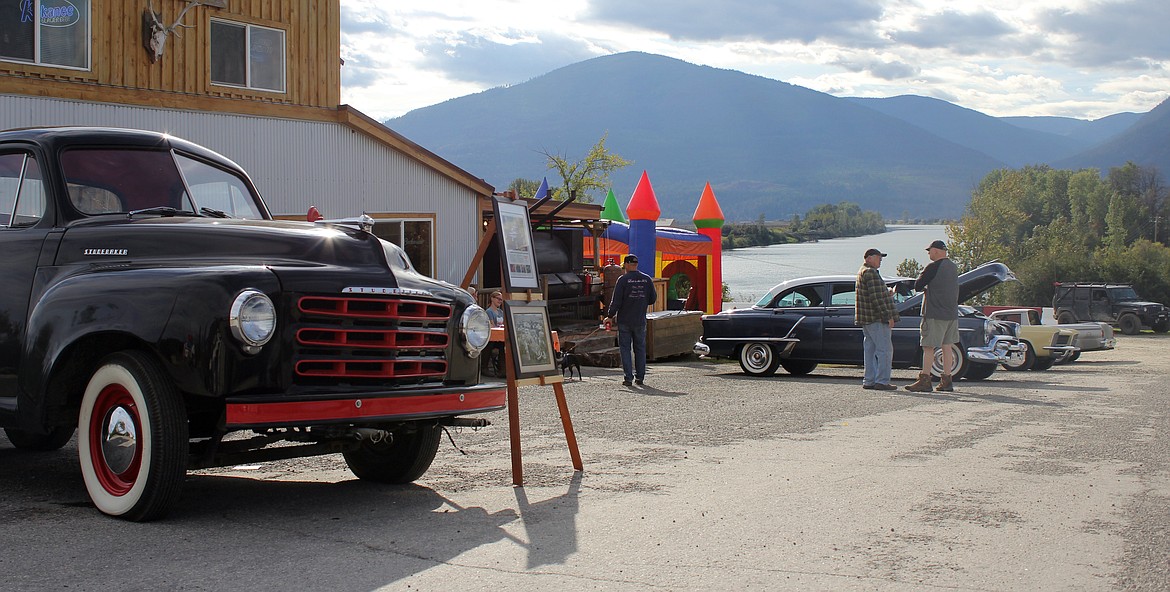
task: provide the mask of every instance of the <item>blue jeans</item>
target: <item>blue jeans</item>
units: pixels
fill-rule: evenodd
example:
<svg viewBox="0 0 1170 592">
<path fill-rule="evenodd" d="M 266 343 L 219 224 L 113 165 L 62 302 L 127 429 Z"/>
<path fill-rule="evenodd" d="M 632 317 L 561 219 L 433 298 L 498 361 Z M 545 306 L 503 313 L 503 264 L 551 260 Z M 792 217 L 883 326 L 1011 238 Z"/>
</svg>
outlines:
<svg viewBox="0 0 1170 592">
<path fill-rule="evenodd" d="M 863 360 L 864 366 L 863 385 L 889 384 L 891 377 L 892 355 L 892 331 L 888 322 L 879 322 L 862 325 L 864 339 L 863 350 Z"/>
<path fill-rule="evenodd" d="M 636 377 L 639 380 L 644 380 L 646 372 L 646 346 L 645 342 L 646 332 L 645 324 L 631 326 L 618 324 L 618 337 L 619 351 L 625 380 L 629 381 Z"/>
</svg>

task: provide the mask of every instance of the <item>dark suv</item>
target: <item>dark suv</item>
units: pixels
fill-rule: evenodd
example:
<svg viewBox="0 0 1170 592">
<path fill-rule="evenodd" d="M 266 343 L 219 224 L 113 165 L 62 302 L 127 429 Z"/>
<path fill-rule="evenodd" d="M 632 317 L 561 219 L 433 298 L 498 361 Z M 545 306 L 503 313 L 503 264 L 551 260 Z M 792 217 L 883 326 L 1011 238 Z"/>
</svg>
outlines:
<svg viewBox="0 0 1170 592">
<path fill-rule="evenodd" d="M 188 469 L 339 452 L 359 479 L 404 483 L 422 476 L 434 458 L 444 426 L 482 426 L 486 421 L 464 415 L 504 408 L 504 384 L 480 384 L 478 357 L 491 335 L 487 315 L 464 290 L 417 273 L 402 249 L 371 234 L 371 218 L 311 223 L 275 221 L 244 170 L 217 153 L 165 134 L 117 129 L 59 128 L 0 132 L 0 378 L 0 425 L 18 450 L 53 450 L 64 446 L 76 429 L 82 477 L 98 510 L 135 521 L 160 517 L 176 500 Z"/>
<path fill-rule="evenodd" d="M 1053 302 L 1054 313 L 1059 324 L 1092 321 L 1116 324 L 1125 335 L 1136 335 L 1145 326 L 1160 334 L 1170 329 L 1170 309 L 1161 304 L 1143 300 L 1130 284 L 1083 283 L 1057 283 Z"/>
</svg>

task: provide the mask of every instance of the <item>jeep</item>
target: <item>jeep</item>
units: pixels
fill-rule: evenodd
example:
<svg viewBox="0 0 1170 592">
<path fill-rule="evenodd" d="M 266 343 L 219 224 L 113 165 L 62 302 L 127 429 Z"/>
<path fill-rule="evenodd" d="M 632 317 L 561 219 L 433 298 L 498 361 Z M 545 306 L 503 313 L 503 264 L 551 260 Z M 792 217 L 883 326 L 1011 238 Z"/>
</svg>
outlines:
<svg viewBox="0 0 1170 592">
<path fill-rule="evenodd" d="M 1170 309 L 1161 304 L 1143 300 L 1131 285 L 1098 283 L 1057 283 L 1053 303 L 1054 313 L 1058 322 L 1062 324 L 1090 321 L 1104 322 L 1117 325 L 1125 335 L 1138 334 L 1144 326 L 1162 334 L 1170 329 Z"/>
<path fill-rule="evenodd" d="M 62 448 L 76 431 L 80 468 L 90 498 L 100 512 L 136 522 L 161 517 L 177 501 L 187 470 L 338 452 L 359 479 L 398 484 L 417 479 L 431 466 L 444 426 L 484 426 L 486 420 L 462 416 L 504 408 L 506 387 L 499 383 L 481 384 L 477 357 L 490 340 L 488 315 L 462 289 L 417 273 L 402 249 L 371 234 L 371 218 L 316 223 L 275 221 L 244 170 L 207 148 L 164 134 L 122 129 L 52 128 L 0 131 L 0 271 L 5 279 L 0 296 L 0 424 L 13 446 L 29 451 Z"/>
</svg>

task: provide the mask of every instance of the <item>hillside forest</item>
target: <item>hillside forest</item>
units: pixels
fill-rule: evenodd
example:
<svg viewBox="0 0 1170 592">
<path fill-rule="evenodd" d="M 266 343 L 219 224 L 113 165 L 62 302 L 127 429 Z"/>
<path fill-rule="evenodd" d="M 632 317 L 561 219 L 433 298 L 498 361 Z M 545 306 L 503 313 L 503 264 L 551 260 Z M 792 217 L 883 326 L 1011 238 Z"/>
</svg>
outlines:
<svg viewBox="0 0 1170 592">
<path fill-rule="evenodd" d="M 1001 285 L 987 297 L 987 303 L 1032 306 L 1051 306 L 1055 282 L 1080 281 L 1131 283 L 1143 297 L 1154 302 L 1170 303 L 1170 248 L 1166 247 L 1168 192 L 1157 169 L 1130 164 L 1110 169 L 1104 177 L 1095 169 L 1059 170 L 1044 166 L 994 170 L 980 181 L 961 220 L 948 226 L 950 256 L 963 271 L 993 259 L 1006 263 L 1021 281 Z"/>
</svg>

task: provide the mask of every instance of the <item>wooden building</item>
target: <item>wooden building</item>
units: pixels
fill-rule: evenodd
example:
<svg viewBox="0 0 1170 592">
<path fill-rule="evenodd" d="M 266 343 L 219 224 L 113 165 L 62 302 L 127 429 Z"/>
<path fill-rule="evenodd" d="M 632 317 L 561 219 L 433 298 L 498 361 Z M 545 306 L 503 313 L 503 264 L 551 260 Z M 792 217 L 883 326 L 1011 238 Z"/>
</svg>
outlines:
<svg viewBox="0 0 1170 592">
<path fill-rule="evenodd" d="M 375 233 L 404 247 L 420 271 L 458 284 L 471 262 L 481 231 L 481 200 L 493 195 L 493 187 L 349 106 L 340 105 L 340 10 L 338 0 L 218 0 L 201 2 L 172 0 L 0 0 L 0 129 L 36 126 L 83 125 L 139 128 L 165 132 L 208 146 L 247 168 L 274 214 L 301 219 L 314 204 L 328 218 L 350 217 L 364 212 L 377 219 Z"/>
</svg>

